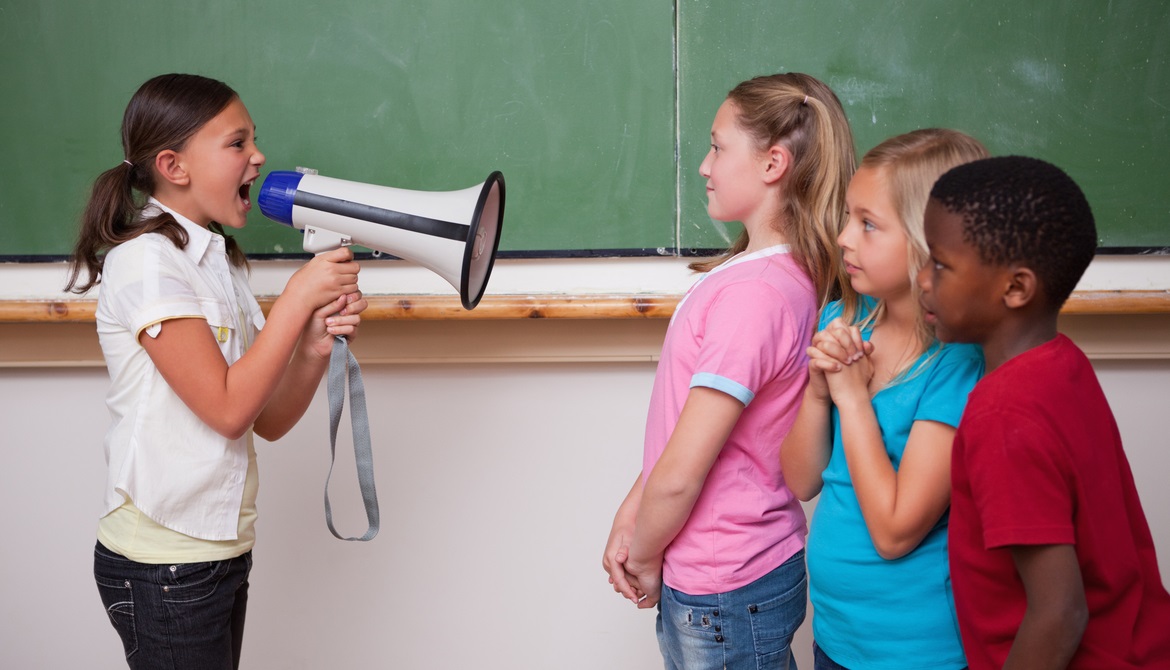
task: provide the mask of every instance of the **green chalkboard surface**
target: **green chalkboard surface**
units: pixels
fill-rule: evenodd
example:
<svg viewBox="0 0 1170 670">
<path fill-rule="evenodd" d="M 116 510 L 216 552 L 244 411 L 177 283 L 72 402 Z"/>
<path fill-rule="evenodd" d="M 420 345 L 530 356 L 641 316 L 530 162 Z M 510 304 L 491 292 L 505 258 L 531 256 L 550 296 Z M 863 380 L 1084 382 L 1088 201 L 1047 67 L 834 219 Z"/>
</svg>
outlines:
<svg viewBox="0 0 1170 670">
<path fill-rule="evenodd" d="M 308 166 L 327 176 L 409 189 L 444 191 L 476 186 L 494 170 L 503 171 L 508 192 L 501 248 L 509 250 L 571 250 L 674 247 L 675 234 L 675 108 L 670 0 L 565 2 L 554 0 L 348 0 L 342 3 L 295 0 L 216 0 L 160 1 L 0 0 L 0 147 L 0 257 L 68 254 L 75 236 L 76 221 L 94 176 L 122 161 L 119 130 L 123 108 L 142 81 L 162 72 L 193 72 L 224 80 L 238 91 L 256 123 L 259 145 L 268 158 L 264 172 Z M 301 252 L 299 233 L 264 219 L 256 208 L 238 238 L 251 255 Z"/>
<path fill-rule="evenodd" d="M 852 0 L 811 0 L 807 1 L 737 0 L 731 13 L 717 0 L 679 0 L 679 35 L 682 247 L 720 247 L 733 233 L 706 218 L 703 182 L 697 170 L 707 148 L 711 119 L 727 90 L 750 75 L 781 71 L 803 71 L 823 79 L 839 95 L 853 129 L 859 156 L 885 138 L 922 127 L 953 127 L 981 139 L 993 154 L 1023 154 L 1045 159 L 1065 169 L 1084 189 L 1097 219 L 1101 247 L 1170 251 L 1170 11 L 1169 2 L 1144 0 L 1088 2 L 1081 0 L 946 2 L 856 2 Z"/>
<path fill-rule="evenodd" d="M 238 90 L 255 120 L 269 171 L 308 166 L 327 176 L 419 190 L 455 190 L 478 184 L 494 169 L 505 173 L 507 206 L 501 249 L 506 254 L 678 253 L 725 246 L 739 228 L 709 220 L 698 166 L 707 148 L 710 121 L 727 91 L 742 78 L 779 71 L 802 71 L 820 77 L 839 93 L 854 129 L 859 155 L 886 137 L 923 126 L 952 126 L 981 138 L 995 154 L 1023 152 L 1063 166 L 1084 187 L 1095 210 L 1104 249 L 1167 251 L 1170 241 L 1170 3 L 1145 0 L 948 3 L 860 3 L 849 0 L 592 0 L 583 3 L 558 0 L 354 0 L 340 3 L 264 0 L 192 0 L 187 2 L 0 0 L 0 260 L 57 260 L 68 254 L 89 185 L 97 174 L 122 160 L 118 131 L 124 105 L 142 80 L 167 71 L 194 72 L 222 79 Z M 299 254 L 299 234 L 254 214 L 238 237 L 251 256 Z"/>
</svg>

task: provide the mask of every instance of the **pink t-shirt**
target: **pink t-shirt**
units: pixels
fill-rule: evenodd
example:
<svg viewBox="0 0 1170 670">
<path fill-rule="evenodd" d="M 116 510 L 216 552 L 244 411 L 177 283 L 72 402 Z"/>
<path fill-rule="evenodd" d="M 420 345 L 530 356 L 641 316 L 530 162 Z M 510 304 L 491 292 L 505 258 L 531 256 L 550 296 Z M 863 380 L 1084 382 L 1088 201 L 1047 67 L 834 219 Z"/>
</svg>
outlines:
<svg viewBox="0 0 1170 670">
<path fill-rule="evenodd" d="M 710 387 L 736 397 L 746 407 L 711 469 L 688 520 L 664 553 L 664 582 L 672 588 L 694 595 L 722 593 L 745 586 L 772 571 L 804 546 L 806 523 L 801 505 L 784 483 L 779 464 L 779 447 L 795 419 L 807 377 L 807 350 L 816 322 L 816 299 L 811 282 L 789 255 L 787 247 L 782 245 L 734 258 L 703 276 L 688 292 L 675 313 L 666 336 L 650 402 L 645 441 L 643 472 L 647 478 L 668 442 L 692 386 Z"/>
</svg>

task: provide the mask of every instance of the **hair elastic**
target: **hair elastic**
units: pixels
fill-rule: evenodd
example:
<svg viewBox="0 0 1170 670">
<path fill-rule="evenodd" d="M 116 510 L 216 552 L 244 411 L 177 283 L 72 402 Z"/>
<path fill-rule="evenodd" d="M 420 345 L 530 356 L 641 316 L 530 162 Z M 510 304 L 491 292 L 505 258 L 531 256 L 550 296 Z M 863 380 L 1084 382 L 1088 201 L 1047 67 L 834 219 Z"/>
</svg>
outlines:
<svg viewBox="0 0 1170 670">
<path fill-rule="evenodd" d="M 133 163 L 131 163 L 128 159 L 124 159 L 122 162 L 132 168 L 134 167 Z"/>
<path fill-rule="evenodd" d="M 802 102 L 802 105 L 807 105 L 808 101 L 808 95 L 806 94 Z"/>
</svg>

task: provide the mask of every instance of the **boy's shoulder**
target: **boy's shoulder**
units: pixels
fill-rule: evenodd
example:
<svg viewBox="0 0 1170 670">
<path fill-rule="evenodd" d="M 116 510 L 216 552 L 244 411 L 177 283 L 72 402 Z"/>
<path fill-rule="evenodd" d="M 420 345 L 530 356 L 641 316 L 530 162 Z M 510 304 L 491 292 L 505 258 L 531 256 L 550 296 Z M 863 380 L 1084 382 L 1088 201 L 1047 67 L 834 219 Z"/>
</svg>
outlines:
<svg viewBox="0 0 1170 670">
<path fill-rule="evenodd" d="M 1056 395 L 1064 391 L 1066 386 L 1075 384 L 1086 375 L 1095 376 L 1087 357 L 1082 350 L 1065 335 L 1058 333 L 1052 340 L 1021 353 L 1005 362 L 998 368 L 988 373 L 981 382 L 981 386 L 999 388 L 1001 392 L 1011 395 L 1034 395 L 1040 398 Z"/>
<path fill-rule="evenodd" d="M 1003 433 L 994 439 L 1008 439 L 1008 435 L 1018 436 L 1030 431 L 1041 431 L 1069 447 L 1075 442 L 1108 440 L 1116 425 L 1111 409 L 1087 356 L 1066 336 L 1058 334 L 1053 340 L 1020 354 L 984 376 L 972 391 L 960 430 L 970 435 L 973 429 L 984 438 L 992 438 L 994 433 Z"/>
</svg>

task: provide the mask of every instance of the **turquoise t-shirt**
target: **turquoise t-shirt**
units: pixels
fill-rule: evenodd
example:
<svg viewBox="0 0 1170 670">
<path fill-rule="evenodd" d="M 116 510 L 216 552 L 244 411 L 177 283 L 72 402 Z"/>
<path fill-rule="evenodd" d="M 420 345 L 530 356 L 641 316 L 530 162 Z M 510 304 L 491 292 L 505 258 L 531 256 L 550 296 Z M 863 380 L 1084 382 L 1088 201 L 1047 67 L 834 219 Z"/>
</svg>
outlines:
<svg viewBox="0 0 1170 670">
<path fill-rule="evenodd" d="M 833 442 L 830 460 L 823 474 L 824 484 L 812 520 L 807 550 L 815 641 L 836 663 L 854 669 L 964 668 L 966 664 L 953 603 L 948 566 L 946 513 L 913 552 L 892 561 L 881 558 L 872 544 L 850 477 L 842 444 L 838 412 L 835 406 L 831 411 Z M 969 393 L 985 370 L 981 349 L 973 345 L 936 343 L 920 356 L 903 381 L 880 390 L 872 400 L 887 452 L 897 470 L 913 423 L 925 419 L 957 427 Z M 841 315 L 842 305 L 836 301 L 825 308 L 818 328 Z M 864 309 L 872 309 L 874 302 L 867 299 Z M 867 329 L 862 335 L 867 341 L 871 334 Z"/>
</svg>

